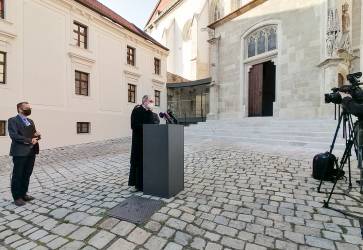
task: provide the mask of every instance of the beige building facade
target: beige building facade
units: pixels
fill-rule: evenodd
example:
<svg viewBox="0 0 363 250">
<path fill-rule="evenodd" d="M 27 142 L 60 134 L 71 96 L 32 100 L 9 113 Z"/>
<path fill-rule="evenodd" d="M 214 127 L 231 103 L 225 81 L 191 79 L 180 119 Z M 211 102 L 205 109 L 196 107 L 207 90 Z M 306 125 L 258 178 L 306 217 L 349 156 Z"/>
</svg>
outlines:
<svg viewBox="0 0 363 250">
<path fill-rule="evenodd" d="M 3 0 L 3 17 L 0 21 L 0 91 L 0 156 L 9 153 L 10 140 L 6 130 L 6 120 L 16 114 L 16 102 L 29 101 L 34 109 L 32 117 L 43 138 L 41 144 L 43 149 L 121 137 L 130 135 L 130 115 L 133 108 L 141 99 L 144 93 L 156 98 L 157 103 L 156 112 L 166 110 L 166 62 L 168 50 L 145 33 L 97 1 L 84 0 Z"/>
</svg>

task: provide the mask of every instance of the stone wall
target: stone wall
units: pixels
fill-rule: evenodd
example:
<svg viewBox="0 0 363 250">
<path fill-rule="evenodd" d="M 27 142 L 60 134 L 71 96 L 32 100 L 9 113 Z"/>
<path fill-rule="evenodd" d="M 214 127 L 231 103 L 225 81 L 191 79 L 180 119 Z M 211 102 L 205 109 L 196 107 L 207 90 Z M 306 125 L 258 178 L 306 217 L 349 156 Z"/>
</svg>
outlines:
<svg viewBox="0 0 363 250">
<path fill-rule="evenodd" d="M 323 103 L 321 84 L 322 80 L 321 71 L 318 65 L 322 62 L 321 51 L 325 44 L 321 44 L 325 39 L 321 28 L 325 23 L 324 11 L 326 7 L 324 0 L 271 0 L 216 28 L 215 37 L 220 36 L 219 46 L 219 62 L 210 62 L 218 64 L 218 96 L 219 112 L 220 116 L 237 115 L 246 116 L 246 106 L 248 102 L 246 96 L 247 82 L 245 65 L 243 36 L 252 31 L 260 25 L 273 23 L 278 25 L 278 44 L 277 55 L 274 59 L 276 66 L 276 101 L 274 108 L 274 116 L 285 117 L 308 117 L 325 116 L 319 111 Z"/>
</svg>

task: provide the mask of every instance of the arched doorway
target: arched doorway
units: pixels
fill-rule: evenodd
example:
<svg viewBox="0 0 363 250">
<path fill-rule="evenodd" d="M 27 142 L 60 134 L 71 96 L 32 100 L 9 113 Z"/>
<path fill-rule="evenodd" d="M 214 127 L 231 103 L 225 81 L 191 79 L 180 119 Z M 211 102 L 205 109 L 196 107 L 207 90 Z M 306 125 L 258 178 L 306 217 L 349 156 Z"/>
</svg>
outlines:
<svg viewBox="0 0 363 250">
<path fill-rule="evenodd" d="M 277 25 L 268 25 L 260 26 L 260 27 L 254 30 L 244 37 L 244 56 L 245 54 L 244 64 L 246 65 L 245 78 L 247 82 L 247 88 L 245 88 L 247 96 L 245 104 L 247 106 L 246 115 L 250 117 L 263 116 L 274 116 L 274 104 L 276 100 L 276 69 L 275 60 L 277 56 Z"/>
</svg>

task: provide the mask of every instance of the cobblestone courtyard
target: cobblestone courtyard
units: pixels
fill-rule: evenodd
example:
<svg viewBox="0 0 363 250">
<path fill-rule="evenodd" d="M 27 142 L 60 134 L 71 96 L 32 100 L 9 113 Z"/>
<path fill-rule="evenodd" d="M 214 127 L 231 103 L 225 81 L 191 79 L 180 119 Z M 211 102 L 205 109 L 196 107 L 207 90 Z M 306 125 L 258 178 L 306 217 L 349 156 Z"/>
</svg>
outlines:
<svg viewBox="0 0 363 250">
<path fill-rule="evenodd" d="M 0 249 L 96 249 L 206 249 L 210 250 L 235 249 L 363 249 L 359 221 L 320 207 L 325 196 L 316 192 L 317 182 L 311 178 L 311 162 L 303 158 L 298 159 L 285 155 L 273 153 L 254 152 L 253 148 L 234 146 L 190 139 L 185 147 L 185 190 L 176 197 L 166 201 L 166 205 L 161 209 L 144 225 L 139 226 L 107 217 L 104 213 L 126 198 L 140 193 L 134 193 L 127 185 L 128 176 L 130 140 L 123 139 L 43 151 L 37 161 L 31 185 L 31 194 L 35 196 L 36 200 L 23 207 L 16 208 L 12 203 L 9 188 L 9 182 L 11 166 L 7 157 L 0 158 Z M 335 207 L 355 212 L 363 212 L 363 205 L 343 196 L 335 195 L 332 201 Z M 345 188 L 346 184 L 342 182 L 339 187 Z"/>
</svg>

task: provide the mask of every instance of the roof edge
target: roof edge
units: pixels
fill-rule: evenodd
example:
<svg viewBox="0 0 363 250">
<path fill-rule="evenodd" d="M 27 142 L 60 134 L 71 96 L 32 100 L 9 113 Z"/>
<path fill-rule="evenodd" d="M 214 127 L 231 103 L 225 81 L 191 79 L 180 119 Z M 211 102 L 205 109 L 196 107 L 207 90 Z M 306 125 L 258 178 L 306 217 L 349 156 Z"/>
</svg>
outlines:
<svg viewBox="0 0 363 250">
<path fill-rule="evenodd" d="M 226 22 L 230 21 L 239 16 L 251 10 L 268 1 L 269 0 L 254 0 L 244 5 L 238 9 L 233 12 L 209 25 L 208 24 L 208 28 L 213 29 L 214 29 L 219 26 L 226 23 Z"/>
<path fill-rule="evenodd" d="M 130 28 L 126 25 L 112 17 L 107 15 L 107 14 L 96 8 L 92 6 L 87 4 L 84 2 L 80 0 L 74 0 L 74 1 L 91 10 L 119 25 L 121 26 L 130 32 L 148 41 L 166 51 L 169 51 L 169 49 L 158 42 L 141 29 L 139 28 L 134 24 L 125 19 L 114 11 L 103 4 L 97 1 L 96 2 L 103 6 L 106 9 L 112 12 L 117 15 L 121 18 L 123 19 L 131 25 L 133 25 L 141 34 L 138 33 Z"/>
</svg>

